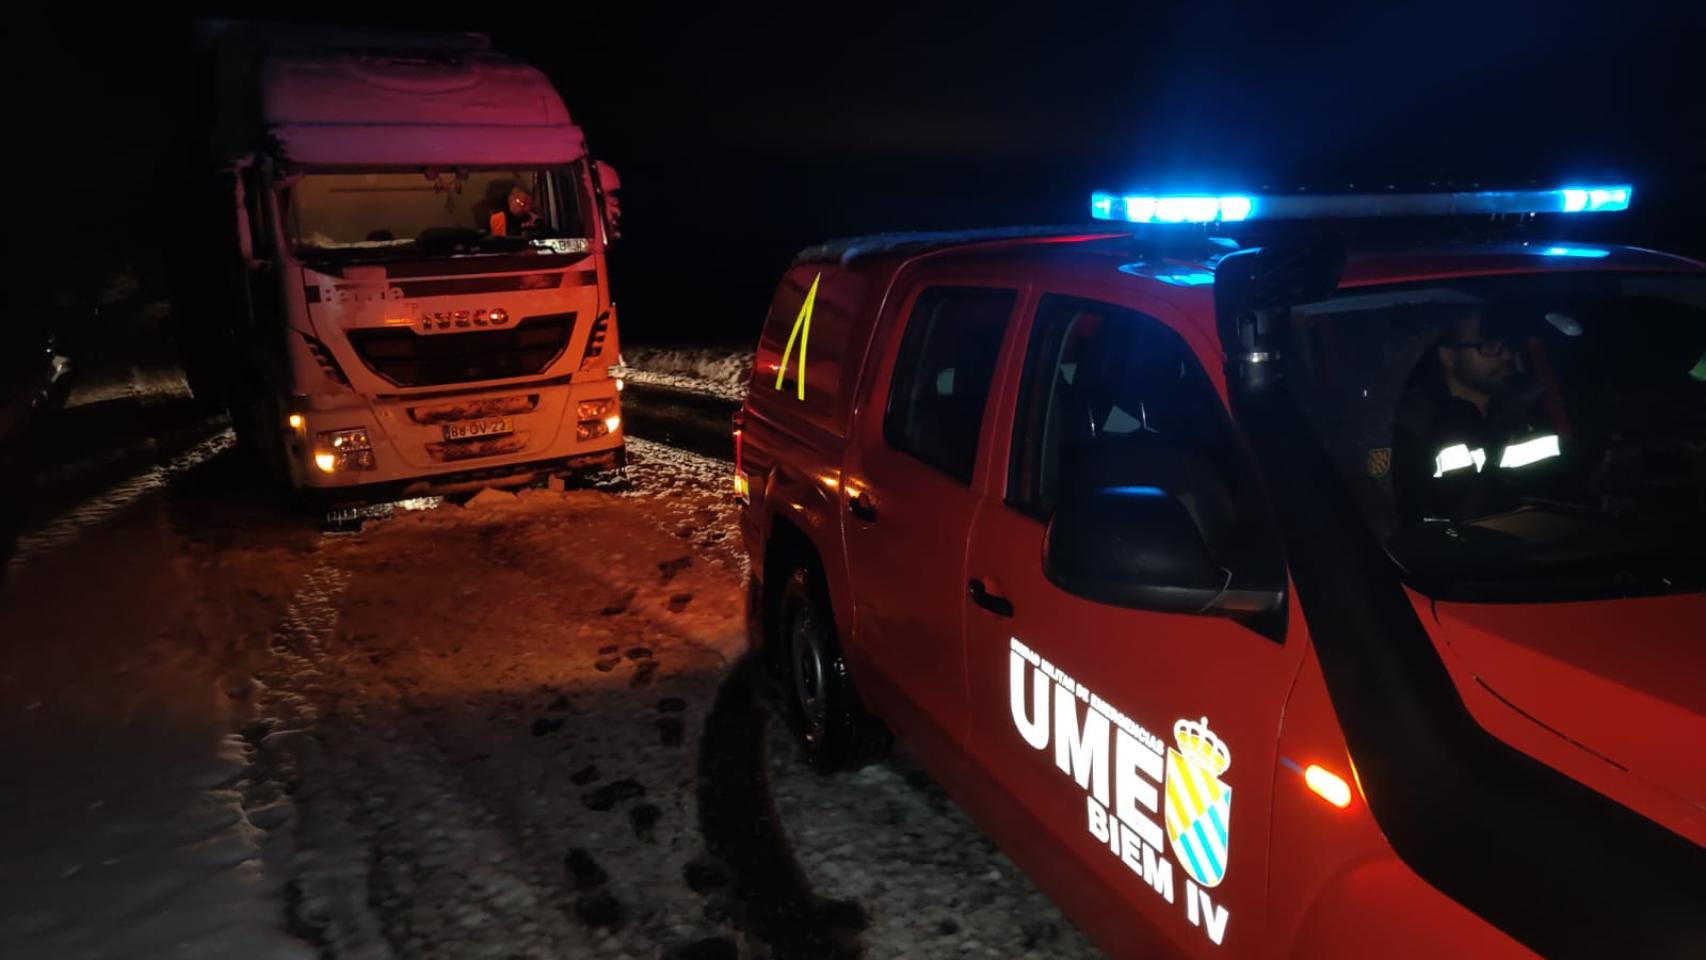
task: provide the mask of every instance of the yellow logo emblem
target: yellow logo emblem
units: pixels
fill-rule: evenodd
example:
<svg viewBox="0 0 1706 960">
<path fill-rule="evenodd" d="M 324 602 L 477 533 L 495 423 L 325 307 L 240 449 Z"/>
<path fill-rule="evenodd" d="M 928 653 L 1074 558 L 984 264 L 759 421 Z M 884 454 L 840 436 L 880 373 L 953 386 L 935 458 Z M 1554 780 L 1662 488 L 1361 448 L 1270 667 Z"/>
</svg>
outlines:
<svg viewBox="0 0 1706 960">
<path fill-rule="evenodd" d="M 1220 779 L 1231 764 L 1228 746 L 1210 731 L 1205 718 L 1200 722 L 1181 720 L 1174 725 L 1175 748 L 1169 748 L 1166 762 L 1167 830 L 1172 846 L 1187 874 L 1205 889 L 1218 885 L 1225 876 L 1229 846 L 1231 788 Z"/>
</svg>

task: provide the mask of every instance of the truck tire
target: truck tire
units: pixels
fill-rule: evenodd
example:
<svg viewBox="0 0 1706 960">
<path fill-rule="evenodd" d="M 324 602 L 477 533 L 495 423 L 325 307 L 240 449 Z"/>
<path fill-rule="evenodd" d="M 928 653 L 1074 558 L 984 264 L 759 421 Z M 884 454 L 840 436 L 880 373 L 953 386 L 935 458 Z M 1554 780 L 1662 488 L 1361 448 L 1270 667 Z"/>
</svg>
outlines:
<svg viewBox="0 0 1706 960">
<path fill-rule="evenodd" d="M 228 413 L 236 439 L 236 451 L 246 466 L 257 476 L 264 475 L 267 465 L 267 447 L 268 440 L 258 405 L 252 395 L 245 391 L 235 391 L 229 397 Z"/>
<path fill-rule="evenodd" d="M 285 514 L 312 513 L 321 506 L 292 485 L 282 413 L 275 401 L 262 391 L 247 390 L 234 393 L 229 413 L 237 441 L 234 453 L 246 475 L 258 491 Z"/>
<path fill-rule="evenodd" d="M 778 610 L 776 638 L 783 681 L 780 692 L 786 715 L 810 766 L 823 773 L 857 769 L 888 753 L 893 738 L 859 699 L 846 668 L 829 603 L 820 576 L 813 566 L 794 567 L 783 585 Z"/>
</svg>

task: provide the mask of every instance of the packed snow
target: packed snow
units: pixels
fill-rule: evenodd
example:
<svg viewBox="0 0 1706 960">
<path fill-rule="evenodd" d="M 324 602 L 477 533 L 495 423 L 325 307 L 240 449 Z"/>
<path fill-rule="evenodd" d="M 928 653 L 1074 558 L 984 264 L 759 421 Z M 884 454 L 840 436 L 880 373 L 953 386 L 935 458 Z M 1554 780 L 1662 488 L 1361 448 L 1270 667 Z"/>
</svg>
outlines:
<svg viewBox="0 0 1706 960">
<path fill-rule="evenodd" d="M 753 348 L 697 348 L 671 349 L 640 347 L 624 347 L 622 353 L 623 364 L 614 371 L 617 375 L 636 383 L 667 388 L 737 402 L 743 399 L 752 376 Z"/>
<path fill-rule="evenodd" d="M 706 787 L 701 735 L 746 655 L 745 558 L 735 527 L 727 463 L 630 437 L 627 475 L 552 490 L 486 491 L 463 502 L 420 500 L 334 533 L 278 514 L 233 478 L 233 453 L 214 446 L 159 472 L 73 536 L 39 542 L 0 596 L 9 643 L 0 649 L 0 739 L 9 761 L 0 826 L 0 957 L 660 957 L 676 960 L 802 956 L 775 945 L 702 830 Z M 904 755 L 849 776 L 823 777 L 806 770 L 781 726 L 760 707 L 753 788 L 779 826 L 775 857 L 797 864 L 796 895 L 844 906 L 855 955 L 875 957 L 1094 956 L 1077 932 Z"/>
</svg>

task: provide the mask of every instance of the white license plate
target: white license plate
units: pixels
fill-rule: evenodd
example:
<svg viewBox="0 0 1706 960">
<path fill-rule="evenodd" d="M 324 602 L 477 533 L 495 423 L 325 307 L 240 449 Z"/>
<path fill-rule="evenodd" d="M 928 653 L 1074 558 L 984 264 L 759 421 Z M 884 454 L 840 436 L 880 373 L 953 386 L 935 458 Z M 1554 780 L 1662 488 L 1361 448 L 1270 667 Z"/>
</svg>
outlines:
<svg viewBox="0 0 1706 960">
<path fill-rule="evenodd" d="M 445 441 L 508 435 L 514 432 L 514 417 L 500 417 L 458 422 L 444 425 L 442 428 Z"/>
</svg>

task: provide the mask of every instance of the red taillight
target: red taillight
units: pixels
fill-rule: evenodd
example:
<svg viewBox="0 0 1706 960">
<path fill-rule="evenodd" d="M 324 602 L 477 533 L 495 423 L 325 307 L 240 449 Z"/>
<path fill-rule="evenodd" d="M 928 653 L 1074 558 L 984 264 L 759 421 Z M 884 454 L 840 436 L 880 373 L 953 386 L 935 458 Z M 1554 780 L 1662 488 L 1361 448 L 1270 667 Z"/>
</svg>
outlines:
<svg viewBox="0 0 1706 960">
<path fill-rule="evenodd" d="M 743 444 L 744 410 L 734 413 L 732 433 L 734 464 L 734 487 L 736 496 L 743 501 L 747 499 L 749 492 L 747 477 L 744 471 L 742 450 Z"/>
</svg>

